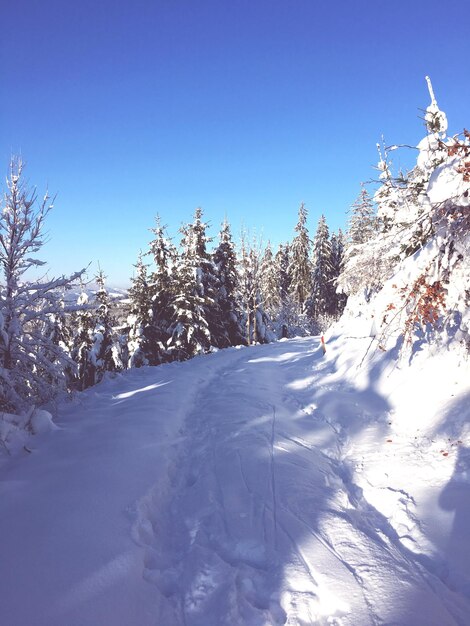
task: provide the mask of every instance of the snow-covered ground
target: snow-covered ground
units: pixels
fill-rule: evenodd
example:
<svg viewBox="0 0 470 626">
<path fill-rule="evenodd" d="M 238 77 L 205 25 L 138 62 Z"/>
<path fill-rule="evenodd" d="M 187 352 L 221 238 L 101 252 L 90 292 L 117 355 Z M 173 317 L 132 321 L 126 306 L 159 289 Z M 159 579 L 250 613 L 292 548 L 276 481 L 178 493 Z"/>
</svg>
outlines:
<svg viewBox="0 0 470 626">
<path fill-rule="evenodd" d="M 7 626 L 252 626 L 329 624 L 339 626 L 395 625 L 440 626 L 470 624 L 470 389 L 469 364 L 450 351 L 433 356 L 417 354 L 411 365 L 396 359 L 396 354 L 369 349 L 370 337 L 346 335 L 336 339 L 331 333 L 324 357 L 317 338 L 305 338 L 240 349 L 230 349 L 182 363 L 129 371 L 84 392 L 59 411 L 56 430 L 30 439 L 29 447 L 0 465 L 0 624 Z"/>
</svg>

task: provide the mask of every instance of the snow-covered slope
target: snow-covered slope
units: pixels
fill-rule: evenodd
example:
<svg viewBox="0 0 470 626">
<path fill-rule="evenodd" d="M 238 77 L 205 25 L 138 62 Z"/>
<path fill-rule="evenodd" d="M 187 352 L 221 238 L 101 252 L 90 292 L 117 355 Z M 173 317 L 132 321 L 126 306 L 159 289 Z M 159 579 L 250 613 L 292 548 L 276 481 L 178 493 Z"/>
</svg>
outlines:
<svg viewBox="0 0 470 626">
<path fill-rule="evenodd" d="M 324 357 L 317 338 L 303 338 L 243 349 L 230 349 L 182 363 L 128 371 L 79 395 L 74 404 L 61 408 L 56 430 L 34 439 L 33 450 L 4 461 L 0 469 L 0 623 L 10 626 L 218 626 L 291 624 L 444 626 L 470 623 L 470 542 L 467 530 L 470 508 L 469 366 L 452 352 L 420 359 L 418 354 L 410 367 L 395 360 L 396 355 L 369 350 L 369 336 L 346 332 L 341 338 L 329 336 Z"/>
</svg>

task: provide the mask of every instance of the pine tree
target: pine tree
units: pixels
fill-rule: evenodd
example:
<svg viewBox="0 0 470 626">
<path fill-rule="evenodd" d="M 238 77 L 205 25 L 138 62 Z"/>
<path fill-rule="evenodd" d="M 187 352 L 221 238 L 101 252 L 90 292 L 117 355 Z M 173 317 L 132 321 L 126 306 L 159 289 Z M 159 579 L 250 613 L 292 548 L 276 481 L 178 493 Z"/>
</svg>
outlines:
<svg viewBox="0 0 470 626">
<path fill-rule="evenodd" d="M 438 107 L 431 84 L 427 77 L 431 102 L 425 113 L 427 135 L 418 145 L 417 165 L 403 178 L 393 206 L 383 186 L 376 193 L 379 219 L 387 220 L 388 230 L 380 233 L 370 245 L 381 262 L 380 271 L 374 271 L 375 290 L 383 289 L 381 298 L 377 298 L 375 316 L 378 321 L 381 345 L 386 345 L 388 340 L 399 335 L 403 346 L 412 346 L 416 340 L 420 342 L 446 338 L 451 344 L 456 336 L 462 345 L 470 346 L 470 274 L 468 260 L 470 222 L 468 208 L 470 193 L 470 133 L 465 130 L 463 136 L 446 137 L 447 121 L 445 114 Z"/>
<path fill-rule="evenodd" d="M 313 264 L 312 283 L 312 289 L 308 304 L 309 315 L 315 320 L 326 314 L 331 314 L 334 307 L 333 269 L 331 261 L 332 253 L 329 231 L 324 215 L 322 215 L 319 221 L 313 244 L 313 251 L 312 260 Z"/>
<path fill-rule="evenodd" d="M 310 293 L 312 269 L 310 259 L 310 248 L 311 244 L 306 224 L 307 216 L 307 210 L 303 202 L 300 206 L 298 216 L 298 222 L 295 228 L 297 234 L 292 241 L 290 248 L 290 262 L 288 270 L 290 278 L 290 292 L 293 300 L 297 305 L 299 314 L 304 312 L 305 303 Z"/>
<path fill-rule="evenodd" d="M 383 277 L 386 272 L 387 256 L 383 245 L 377 246 L 379 233 L 382 233 L 382 245 L 390 239 L 391 221 L 383 222 L 377 218 L 373 201 L 363 185 L 358 197 L 351 207 L 351 214 L 348 225 L 347 240 L 344 249 L 343 261 L 337 279 L 338 290 L 345 295 L 352 295 L 364 291 L 367 298 L 382 285 Z M 391 176 L 387 169 L 387 176 Z"/>
<path fill-rule="evenodd" d="M 47 325 L 45 331 L 45 333 L 55 346 L 60 346 L 67 355 L 70 355 L 71 351 L 73 337 L 73 333 L 70 321 L 70 315 L 67 316 L 66 308 L 67 309 L 64 298 L 64 291 L 61 291 L 57 301 L 58 308 L 56 312 L 52 313 L 47 316 Z"/>
<path fill-rule="evenodd" d="M 89 302 L 89 298 L 82 284 L 82 290 L 77 300 L 76 310 L 72 315 L 72 325 L 74 330 L 71 354 L 72 359 L 75 365 L 74 370 L 74 380 L 71 386 L 79 390 L 83 390 L 95 384 L 96 380 L 96 364 L 93 356 L 94 328 L 95 323 L 92 306 Z"/>
<path fill-rule="evenodd" d="M 272 339 L 272 334 L 270 330 L 270 320 L 264 308 L 264 304 L 261 291 L 261 247 L 255 240 L 248 249 L 245 235 L 242 233 L 241 247 L 239 263 L 240 289 L 245 321 L 245 332 L 246 342 L 250 345 L 254 343 L 266 343 Z"/>
<path fill-rule="evenodd" d="M 73 336 L 73 329 L 70 322 L 70 318 L 69 307 L 65 304 L 63 291 L 57 301 L 58 307 L 58 312 L 47 315 L 47 319 L 42 332 L 51 341 L 54 346 L 54 351 L 59 347 L 67 357 L 67 362 L 63 363 L 59 369 L 62 382 L 62 387 L 68 390 L 73 386 L 74 374 L 74 366 L 72 358 Z M 47 347 L 40 349 L 46 361 L 55 361 L 55 355 Z M 47 379 L 47 372 L 42 375 Z"/>
<path fill-rule="evenodd" d="M 195 213 L 193 222 L 182 227 L 181 231 L 183 236 L 181 244 L 182 252 L 177 262 L 175 286 L 175 296 L 172 302 L 172 316 L 169 330 L 171 335 L 168 344 L 170 354 L 175 358 L 182 360 L 209 351 L 212 341 L 209 325 L 214 319 L 214 296 L 213 291 L 215 279 L 211 262 L 206 247 L 208 240 L 206 234 L 207 225 L 202 220 L 202 209 L 197 208 Z"/>
<path fill-rule="evenodd" d="M 290 246 L 287 242 L 286 244 L 280 244 L 277 252 L 275 256 L 276 278 L 278 286 L 277 309 L 275 316 L 279 337 L 287 337 L 297 333 L 299 319 L 297 303 L 293 299 L 291 293 L 291 285 L 292 281 L 290 276 L 291 256 Z"/>
<path fill-rule="evenodd" d="M 148 356 L 150 364 L 158 364 L 167 359 L 166 346 L 171 336 L 170 327 L 173 310 L 173 300 L 175 296 L 175 290 L 176 278 L 175 274 L 178 263 L 177 252 L 171 241 L 166 235 L 166 229 L 161 223 L 160 218 L 157 214 L 155 228 L 150 230 L 155 235 L 149 246 L 149 254 L 153 259 L 155 268 L 149 277 L 149 292 L 151 299 L 151 319 L 146 332 Z"/>
<path fill-rule="evenodd" d="M 96 291 L 94 304 L 95 308 L 94 321 L 94 328 L 93 349 L 96 366 L 95 383 L 100 381 L 106 371 L 113 372 L 124 369 L 119 342 L 114 328 L 116 321 L 111 311 L 111 304 L 108 292 L 105 286 L 106 277 L 100 268 L 95 278 L 98 289 Z"/>
<path fill-rule="evenodd" d="M 9 175 L 0 213 L 0 270 L 2 277 L 0 285 L 0 409 L 5 410 L 20 411 L 45 402 L 65 388 L 64 369 L 70 365 L 70 360 L 60 344 L 55 342 L 49 331 L 51 318 L 62 314 L 61 291 L 69 287 L 79 278 L 83 271 L 70 276 L 49 280 L 28 280 L 27 273 L 43 265 L 35 256 L 44 243 L 42 234 L 45 220 L 52 207 L 47 194 L 38 205 L 35 191 L 28 190 L 22 179 L 23 165 L 20 159 L 11 161 Z"/>
<path fill-rule="evenodd" d="M 128 291 L 128 296 L 130 301 L 129 308 L 129 314 L 127 318 L 128 331 L 127 350 L 127 367 L 139 367 L 149 364 L 151 356 L 151 350 L 148 339 L 150 325 L 152 320 L 152 309 L 153 305 L 147 273 L 147 266 L 143 262 L 142 253 L 139 253 L 138 259 L 135 265 L 136 270 L 135 274 L 131 279 L 131 286 Z"/>
<path fill-rule="evenodd" d="M 348 254 L 350 256 L 354 255 L 355 246 L 361 245 L 371 240 L 377 233 L 377 222 L 373 202 L 366 188 L 362 186 L 361 192 L 351 208 L 351 215 L 348 224 L 347 242 Z"/>
<path fill-rule="evenodd" d="M 260 287 L 265 310 L 272 319 L 276 318 L 279 312 L 281 302 L 281 298 L 279 284 L 279 269 L 269 241 L 268 242 L 262 258 L 260 272 L 261 270 L 261 280 Z"/>
<path fill-rule="evenodd" d="M 291 293 L 291 278 L 289 273 L 290 261 L 290 249 L 289 244 L 280 244 L 277 252 L 275 256 L 275 263 L 277 268 L 278 282 L 278 289 L 279 307 L 283 306 L 288 302 L 290 302 L 289 294 Z"/>
<path fill-rule="evenodd" d="M 447 121 L 445 114 L 439 110 L 429 79 L 427 78 L 431 101 L 425 112 L 426 136 L 418 145 L 419 151 L 416 166 L 406 173 L 400 173 L 394 176 L 389 155 L 397 146 L 382 149 L 379 145 L 379 162 L 377 167 L 381 184 L 375 193 L 373 200 L 377 207 L 376 217 L 370 221 L 366 219 L 365 236 L 355 242 L 350 231 L 345 256 L 344 268 L 339 278 L 340 289 L 351 296 L 362 292 L 368 301 L 375 292 L 379 291 L 400 261 L 422 248 L 435 232 L 435 224 L 432 219 L 433 211 L 427 194 L 432 173 L 448 158 L 445 136 Z M 361 222 L 359 218 L 356 233 L 361 231 Z M 361 205 L 360 197 L 355 206 Z M 366 206 L 366 212 L 370 213 L 370 207 Z"/>
<path fill-rule="evenodd" d="M 72 358 L 75 364 L 75 370 L 71 385 L 79 390 L 83 390 L 100 382 L 107 371 L 114 372 L 124 369 L 125 361 L 120 339 L 115 329 L 116 321 L 111 312 L 111 303 L 105 285 L 106 277 L 101 269 L 95 277 L 97 289 L 92 300 L 90 298 L 83 285 L 72 318 L 72 323 L 74 331 L 71 353 Z"/>
<path fill-rule="evenodd" d="M 244 344 L 245 340 L 243 336 L 238 286 L 237 261 L 236 254 L 229 223 L 224 219 L 219 236 L 219 243 L 213 254 L 213 261 L 217 278 L 215 299 L 216 323 L 212 324 L 211 335 L 215 337 L 214 341 L 216 346 L 221 348 L 229 346 Z"/>
<path fill-rule="evenodd" d="M 343 270 L 344 254 L 345 250 L 344 237 L 342 230 L 340 228 L 337 233 L 333 233 L 331 237 L 331 255 L 332 277 L 333 290 L 332 297 L 332 305 L 330 311 L 335 318 L 339 318 L 343 311 L 346 305 L 347 297 L 340 289 L 338 292 L 338 280 Z"/>
<path fill-rule="evenodd" d="M 449 157 L 446 142 L 447 120 L 445 113 L 439 109 L 429 77 L 426 77 L 431 103 L 426 109 L 424 118 L 427 134 L 418 144 L 418 156 L 416 165 L 410 171 L 393 176 L 391 164 L 388 160 L 388 153 L 397 146 L 379 150 L 380 159 L 378 166 L 381 184 L 374 195 L 374 199 L 378 206 L 377 215 L 385 233 L 389 233 L 387 246 L 383 245 L 382 254 L 386 253 L 389 257 L 388 271 L 402 258 L 410 255 L 422 248 L 434 233 L 434 226 L 431 217 L 431 211 L 426 192 L 432 173 Z M 400 242 L 399 246 L 394 245 L 398 235 Z"/>
</svg>

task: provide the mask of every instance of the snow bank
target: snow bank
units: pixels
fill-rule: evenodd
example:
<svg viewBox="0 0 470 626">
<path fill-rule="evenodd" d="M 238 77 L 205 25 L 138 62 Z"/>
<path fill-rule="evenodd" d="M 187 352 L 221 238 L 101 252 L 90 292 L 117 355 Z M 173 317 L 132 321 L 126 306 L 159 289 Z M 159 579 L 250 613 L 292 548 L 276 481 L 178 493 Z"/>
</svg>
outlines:
<svg viewBox="0 0 470 626">
<path fill-rule="evenodd" d="M 30 418 L 30 423 L 33 434 L 37 435 L 46 433 L 57 428 L 53 422 L 52 415 L 48 411 L 40 409 L 35 409 L 32 414 Z"/>
<path fill-rule="evenodd" d="M 3 455 L 16 455 L 21 451 L 25 451 L 29 452 L 29 444 L 33 435 L 39 435 L 47 433 L 57 428 L 53 421 L 52 415 L 46 410 L 34 408 L 27 412 L 20 415 L 4 412 L 0 413 L 0 457 Z"/>
</svg>

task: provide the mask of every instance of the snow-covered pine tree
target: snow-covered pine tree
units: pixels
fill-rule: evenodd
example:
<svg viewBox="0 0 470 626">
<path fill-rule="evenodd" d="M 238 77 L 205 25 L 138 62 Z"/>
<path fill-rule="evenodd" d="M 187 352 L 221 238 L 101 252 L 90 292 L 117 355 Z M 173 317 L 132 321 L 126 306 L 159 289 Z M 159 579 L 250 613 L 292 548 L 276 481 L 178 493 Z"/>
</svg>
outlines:
<svg viewBox="0 0 470 626">
<path fill-rule="evenodd" d="M 279 301 L 281 307 L 285 304 L 290 301 L 289 295 L 291 291 L 291 278 L 289 273 L 290 261 L 290 247 L 288 243 L 284 244 L 280 244 L 277 252 L 275 256 L 275 263 L 277 268 Z"/>
<path fill-rule="evenodd" d="M 45 403 L 65 388 L 64 370 L 71 362 L 59 342 L 55 343 L 47 329 L 50 328 L 50 316 L 61 316 L 61 291 L 68 288 L 79 278 L 83 271 L 56 279 L 29 279 L 26 273 L 36 271 L 45 263 L 36 258 L 36 253 L 42 248 L 44 222 L 52 207 L 48 194 L 38 204 L 36 192 L 28 189 L 23 180 L 23 165 L 21 159 L 12 159 L 0 213 L 0 269 L 2 277 L 0 284 L 0 409 L 12 411 L 26 410 L 32 406 Z"/>
<path fill-rule="evenodd" d="M 118 336 L 114 329 L 116 325 L 116 321 L 111 311 L 111 303 L 108 292 L 105 285 L 106 277 L 103 271 L 99 269 L 98 273 L 95 277 L 97 288 L 94 301 L 95 312 L 94 315 L 94 326 L 93 351 L 95 362 L 95 383 L 100 381 L 106 371 L 113 372 L 119 371 L 124 369 L 124 365 L 122 361 L 121 349 Z"/>
<path fill-rule="evenodd" d="M 128 309 L 129 313 L 127 317 L 128 336 L 127 343 L 127 368 L 138 367 L 149 364 L 153 350 L 150 348 L 148 339 L 149 329 L 152 319 L 152 312 L 153 304 L 147 271 L 147 265 L 143 263 L 142 252 L 140 252 L 135 266 L 135 273 L 131 279 L 131 286 L 128 291 L 129 304 Z"/>
<path fill-rule="evenodd" d="M 348 256 L 353 256 L 355 252 L 355 246 L 361 245 L 371 240 L 377 233 L 377 219 L 375 213 L 375 209 L 373 201 L 364 185 L 362 183 L 360 193 L 351 207 L 350 216 L 348 223 L 347 239 L 347 243 L 346 247 L 348 251 Z"/>
<path fill-rule="evenodd" d="M 332 315 L 336 318 L 340 317 L 346 305 L 347 297 L 341 290 L 338 290 L 338 280 L 340 275 L 343 270 L 344 254 L 345 248 L 343 231 L 340 228 L 337 233 L 333 233 L 331 237 L 331 261 L 332 269 L 333 291 L 332 297 L 333 295 Z"/>
<path fill-rule="evenodd" d="M 67 308 L 64 299 L 64 293 L 61 293 L 58 300 L 58 311 L 49 317 L 50 323 L 50 338 L 54 345 L 59 345 L 68 355 L 70 353 L 72 342 L 72 330 L 70 324 L 70 320 L 67 316 L 66 310 Z"/>
<path fill-rule="evenodd" d="M 335 296 L 334 298 L 333 269 L 331 261 L 332 254 L 331 243 L 328 226 L 324 215 L 322 215 L 319 221 L 313 244 L 312 263 L 313 267 L 312 276 L 312 288 L 307 305 L 308 313 L 314 322 L 319 322 L 322 326 L 321 317 L 333 315 Z"/>
<path fill-rule="evenodd" d="M 238 287 L 237 261 L 234 243 L 232 237 L 230 226 L 227 220 L 224 220 L 219 235 L 219 243 L 213 254 L 213 260 L 217 278 L 215 300 L 217 305 L 215 312 L 218 318 L 212 326 L 211 334 L 215 337 L 215 345 L 221 348 L 245 343 L 242 326 L 242 318 L 239 292 Z"/>
<path fill-rule="evenodd" d="M 290 248 L 290 243 L 285 244 L 280 244 L 275 256 L 275 263 L 277 276 L 278 290 L 278 309 L 275 316 L 278 335 L 281 337 L 287 337 L 299 333 L 299 322 L 298 307 L 291 295 L 291 277 L 289 272 L 291 255 Z"/>
<path fill-rule="evenodd" d="M 250 345 L 254 343 L 266 343 L 272 339 L 273 335 L 269 328 L 270 326 L 270 320 L 264 308 L 261 290 L 261 245 L 254 240 L 252 244 L 248 249 L 245 234 L 242 233 L 240 248 L 239 265 L 240 289 L 242 304 L 244 312 L 246 342 Z"/>
<path fill-rule="evenodd" d="M 158 364 L 167 359 L 166 345 L 171 336 L 170 327 L 173 310 L 172 303 L 175 296 L 175 267 L 177 263 L 177 252 L 170 239 L 166 234 L 166 228 L 162 225 L 159 214 L 156 218 L 156 227 L 150 230 L 154 235 L 149 247 L 149 254 L 153 259 L 155 268 L 149 275 L 149 293 L 152 301 L 151 316 L 146 334 L 148 339 L 147 344 L 148 355 L 150 364 Z"/>
<path fill-rule="evenodd" d="M 75 365 L 74 372 L 74 380 L 71 386 L 79 390 L 83 390 L 95 384 L 95 375 L 96 365 L 92 353 L 94 338 L 94 322 L 93 307 L 90 303 L 88 294 L 86 292 L 83 283 L 77 301 L 76 309 L 72 315 L 71 322 L 73 330 L 73 338 L 71 354 L 72 359 Z"/>
<path fill-rule="evenodd" d="M 425 123 L 427 134 L 418 145 L 418 156 L 416 165 L 406 176 L 406 191 L 403 202 L 407 204 L 409 216 L 404 209 L 396 215 L 396 222 L 403 224 L 408 229 L 408 234 L 401 243 L 401 257 L 407 256 L 422 248 L 435 232 L 431 209 L 427 197 L 427 189 L 432 173 L 447 159 L 448 155 L 446 134 L 448 125 L 445 113 L 439 109 L 429 77 L 426 77 L 427 84 L 431 101 L 425 112 Z M 378 216 L 384 215 L 382 209 Z M 412 205 L 416 209 L 410 210 Z"/>
<path fill-rule="evenodd" d="M 469 234 L 470 230 L 469 208 L 470 202 L 470 132 L 464 131 L 463 136 L 446 137 L 447 117 L 438 107 L 430 80 L 426 76 L 431 102 L 425 113 L 427 135 L 418 145 L 417 165 L 406 179 L 406 186 L 402 194 L 407 202 L 395 210 L 393 227 L 389 230 L 394 237 L 394 246 L 389 254 L 391 268 L 387 278 L 393 277 L 393 297 L 390 293 L 386 312 L 382 316 L 382 339 L 398 331 L 404 335 L 406 345 L 412 345 L 415 339 L 433 341 L 446 335 L 450 342 L 456 336 L 470 351 L 470 266 L 468 262 L 470 246 Z M 378 204 L 378 216 L 389 215 L 389 207 L 386 202 Z M 383 296 L 390 284 L 389 280 L 382 291 Z"/>
<path fill-rule="evenodd" d="M 447 121 L 445 114 L 438 107 L 429 79 L 427 79 L 431 102 L 425 113 L 427 136 L 419 143 L 417 163 L 408 175 L 393 178 L 388 160 L 381 154 L 379 166 L 382 184 L 373 197 L 378 205 L 377 213 L 382 227 L 375 237 L 363 245 L 352 261 L 361 260 L 361 265 L 352 266 L 348 260 L 340 280 L 353 296 L 348 299 L 348 309 L 353 312 L 362 307 L 370 315 L 372 329 L 378 336 L 378 343 L 383 350 L 393 346 L 413 348 L 414 342 L 437 341 L 456 346 L 464 344 L 470 352 L 470 266 L 469 262 L 470 234 L 469 206 L 470 202 L 470 133 L 465 130 L 462 136 L 446 137 Z M 355 272 L 362 275 L 368 289 L 355 290 L 350 280 L 344 281 L 343 275 L 352 276 Z M 364 308 L 364 294 L 368 303 Z"/>
<path fill-rule="evenodd" d="M 73 338 L 73 329 L 71 323 L 71 316 L 70 307 L 66 306 L 64 296 L 64 290 L 61 290 L 57 302 L 57 311 L 48 315 L 45 327 L 43 332 L 48 337 L 54 346 L 59 346 L 67 356 L 69 361 L 63 368 L 63 376 L 65 381 L 65 385 L 68 389 L 73 384 L 74 374 L 74 366 L 72 358 Z"/>
<path fill-rule="evenodd" d="M 182 252 L 177 261 L 175 276 L 175 295 L 171 303 L 172 311 L 171 323 L 169 330 L 171 336 L 167 343 L 169 352 L 172 357 L 181 360 L 209 351 L 212 344 L 212 339 L 209 327 L 214 319 L 214 294 L 215 278 L 212 264 L 206 249 L 208 239 L 206 235 L 207 224 L 202 221 L 202 208 L 196 208 L 193 222 L 182 227 L 181 231 L 183 236 L 181 243 Z"/>
<path fill-rule="evenodd" d="M 379 148 L 379 162 L 377 168 L 380 172 L 381 185 L 375 193 L 374 199 L 378 206 L 377 215 L 381 223 L 383 232 L 387 234 L 381 254 L 389 259 L 388 274 L 398 261 L 422 248 L 433 234 L 433 226 L 430 208 L 426 199 L 426 191 L 433 171 L 447 159 L 446 141 L 447 119 L 444 113 L 438 107 L 430 79 L 426 76 L 431 102 L 425 112 L 424 118 L 427 134 L 418 144 L 418 157 L 416 166 L 406 173 L 399 172 L 395 177 L 392 173 L 392 165 L 387 156 L 399 146 Z"/>
<path fill-rule="evenodd" d="M 312 268 L 310 259 L 311 247 L 311 242 L 306 224 L 308 212 L 303 202 L 301 203 L 298 214 L 298 221 L 295 230 L 297 234 L 292 241 L 290 247 L 290 263 L 288 268 L 288 272 L 290 279 L 290 294 L 293 301 L 297 304 L 299 314 L 304 313 L 305 302 L 310 294 L 311 286 Z"/>
<path fill-rule="evenodd" d="M 393 236 L 390 232 L 392 228 L 392 222 L 385 223 L 377 218 L 374 203 L 366 189 L 362 184 L 361 192 L 351 207 L 346 243 L 344 247 L 344 257 L 337 280 L 338 291 L 346 295 L 352 295 L 363 292 L 367 300 L 381 287 L 389 269 L 390 263 L 387 255 Z M 386 175 L 391 177 L 391 172 Z"/>
<path fill-rule="evenodd" d="M 75 379 L 72 383 L 73 387 L 82 390 L 94 385 L 101 381 L 106 371 L 121 371 L 125 366 L 120 339 L 114 327 L 116 322 L 111 312 L 111 304 L 105 285 L 106 278 L 101 268 L 95 278 L 97 289 L 92 301 L 82 284 L 82 291 L 78 298 L 77 305 L 71 319 L 74 331 L 73 343 L 71 353 L 72 358 L 75 363 Z"/>
<path fill-rule="evenodd" d="M 260 286 L 262 298 L 266 312 L 272 320 L 277 319 L 281 305 L 281 298 L 279 282 L 279 269 L 272 251 L 271 244 L 268 240 L 262 259 L 260 271 L 261 273 L 261 281 Z"/>
</svg>

